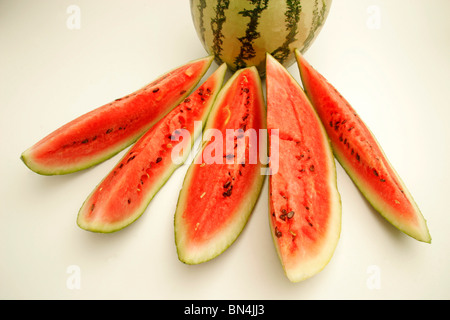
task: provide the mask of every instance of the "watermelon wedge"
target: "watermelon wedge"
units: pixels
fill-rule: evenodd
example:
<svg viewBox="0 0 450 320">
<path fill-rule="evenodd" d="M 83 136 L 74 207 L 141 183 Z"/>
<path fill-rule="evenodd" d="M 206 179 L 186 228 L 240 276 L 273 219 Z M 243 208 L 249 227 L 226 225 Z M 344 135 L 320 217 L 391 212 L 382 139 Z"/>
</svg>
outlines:
<svg viewBox="0 0 450 320">
<path fill-rule="evenodd" d="M 260 78 L 256 66 L 236 71 L 221 90 L 209 117 L 203 137 L 202 148 L 188 169 L 179 197 L 174 219 L 175 239 L 179 261 L 188 264 L 198 264 L 215 258 L 228 248 L 237 238 L 247 223 L 261 190 L 264 179 L 264 165 L 260 157 L 254 157 L 262 150 L 267 158 L 266 144 L 260 151 L 258 145 L 261 129 L 265 129 L 265 107 Z"/>
<path fill-rule="evenodd" d="M 130 145 L 147 130 L 184 99 L 195 87 L 208 69 L 214 57 L 209 56 L 204 58 L 189 62 L 165 74 L 146 86 L 128 95 L 93 110 L 69 122 L 53 132 L 22 153 L 21 158 L 25 164 L 34 172 L 44 175 L 57 175 L 70 173 L 90 167 L 109 158 Z"/>
<path fill-rule="evenodd" d="M 129 225 L 141 216 L 154 196 L 172 174 L 186 159 L 193 145 L 194 141 L 200 134 L 215 99 L 221 88 L 227 65 L 223 64 L 195 91 L 187 97 L 184 101 L 165 116 L 140 138 L 89 196 L 79 211 L 77 222 L 81 228 L 89 231 L 106 233 L 118 231 Z"/>
<path fill-rule="evenodd" d="M 312 68 L 297 49 L 296 56 L 302 80 L 305 90 L 321 119 L 329 135 L 335 156 L 361 192 L 376 210 L 388 221 L 397 228 L 413 238 L 430 244 L 431 238 L 425 219 L 407 188 L 388 160 L 376 138 L 356 112 L 345 99 L 319 72 Z"/>
<path fill-rule="evenodd" d="M 340 237 L 341 223 L 341 208 L 340 195 L 337 188 L 335 164 L 330 144 L 324 128 L 308 99 L 298 83 L 278 61 L 267 53 L 266 62 L 267 105 L 267 126 L 269 133 L 269 166 L 273 173 L 269 177 L 269 218 L 271 231 L 275 246 L 286 275 L 291 282 L 299 282 L 311 277 L 323 269 L 332 257 Z M 278 158 L 277 164 L 272 160 Z"/>
</svg>

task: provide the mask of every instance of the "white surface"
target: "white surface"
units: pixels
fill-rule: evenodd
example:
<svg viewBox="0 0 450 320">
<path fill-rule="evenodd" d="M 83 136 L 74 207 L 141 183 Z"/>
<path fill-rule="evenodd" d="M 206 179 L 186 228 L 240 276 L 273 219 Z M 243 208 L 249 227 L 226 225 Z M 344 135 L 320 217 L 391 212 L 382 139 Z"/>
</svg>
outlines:
<svg viewBox="0 0 450 320">
<path fill-rule="evenodd" d="M 117 161 L 117 157 L 86 171 L 62 177 L 44 177 L 31 172 L 19 159 L 21 152 L 64 123 L 102 104 L 131 92 L 172 68 L 206 55 L 192 26 L 188 0 L 76 1 L 55 0 L 23 1 L 5 0 L 0 2 L 0 135 L 1 139 L 0 232 L 0 298 L 7 299 L 427 299 L 450 299 L 450 215 L 448 211 L 450 114 L 447 90 L 449 84 L 450 24 L 446 14 L 450 11 L 450 2 L 446 0 L 422 1 L 355 0 L 335 1 L 322 33 L 305 56 L 347 98 L 376 135 L 388 156 L 414 196 L 427 220 L 433 240 L 431 245 L 420 243 L 400 233 L 373 211 L 338 164 L 338 188 L 342 196 L 343 216 L 341 238 L 333 258 L 324 270 L 313 278 L 297 284 L 290 283 L 284 275 L 269 234 L 267 211 L 267 181 L 249 223 L 237 241 L 221 256 L 203 265 L 187 266 L 178 261 L 173 238 L 173 215 L 186 166 L 181 167 L 155 197 L 144 215 L 135 223 L 122 231 L 108 235 L 90 233 L 77 228 L 75 215 L 90 191 Z M 66 24 L 71 15 L 66 10 L 71 5 L 77 5 L 81 11 L 80 29 L 70 30 Z M 70 287 L 73 265 L 80 271 L 80 288 Z M 298 70 L 295 65 L 288 70 L 299 80 Z"/>
</svg>

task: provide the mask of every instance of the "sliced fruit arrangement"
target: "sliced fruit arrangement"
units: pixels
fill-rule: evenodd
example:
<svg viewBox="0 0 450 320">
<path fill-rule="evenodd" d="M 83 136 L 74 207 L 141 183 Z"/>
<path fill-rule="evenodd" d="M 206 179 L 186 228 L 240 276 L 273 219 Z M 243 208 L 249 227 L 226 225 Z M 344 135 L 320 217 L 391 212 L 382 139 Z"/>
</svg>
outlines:
<svg viewBox="0 0 450 320">
<path fill-rule="evenodd" d="M 186 159 L 195 140 L 200 134 L 215 99 L 222 85 L 227 66 L 223 64 L 195 91 L 187 97 L 184 101 L 165 116 L 140 138 L 89 196 L 79 211 L 77 223 L 82 228 L 90 231 L 101 232 L 113 232 L 121 229 L 129 225 L 141 216 L 154 196 L 171 175 Z"/>
<path fill-rule="evenodd" d="M 186 172 L 174 215 L 174 236 L 179 261 L 188 264 L 198 264 L 216 258 L 233 244 L 246 226 L 268 175 L 269 225 L 274 245 L 286 276 L 292 282 L 303 281 L 320 272 L 332 258 L 339 240 L 341 229 L 341 198 L 337 187 L 335 157 L 374 208 L 399 230 L 420 241 L 431 243 L 431 238 L 426 222 L 412 196 L 386 157 L 375 137 L 351 106 L 333 86 L 303 58 L 302 53 L 306 51 L 320 32 L 330 9 L 332 0 L 190 0 L 190 7 L 195 29 L 209 56 L 191 61 L 168 72 L 143 88 L 82 115 L 54 131 L 21 154 L 21 159 L 30 170 L 43 175 L 69 174 L 93 166 L 132 146 L 88 196 L 78 212 L 77 223 L 80 228 L 93 232 L 110 233 L 123 229 L 141 217 L 152 199 L 177 168 L 185 162 L 197 138 L 204 132 L 200 149 Z M 296 61 L 304 88 L 285 69 Z M 197 87 L 214 59 L 220 65 L 201 85 Z M 261 81 L 261 76 L 266 76 L 266 110 Z M 227 69 L 234 73 L 223 87 Z M 265 142 L 269 138 L 269 150 Z"/>
<path fill-rule="evenodd" d="M 326 132 L 312 105 L 299 84 L 277 60 L 268 54 L 266 61 L 267 106 L 267 124 L 270 140 L 269 156 L 271 160 L 269 164 L 272 173 L 269 177 L 269 219 L 273 240 L 287 277 L 293 282 L 301 281 L 314 275 L 323 269 L 333 255 L 339 239 L 341 227 L 341 204 L 336 179 L 335 161 Z M 279 160 L 274 162 L 274 157 Z"/>
<path fill-rule="evenodd" d="M 430 243 L 431 239 L 426 222 L 412 196 L 391 164 L 373 134 L 357 113 L 340 93 L 317 71 L 308 63 L 297 49 L 296 56 L 303 84 L 307 94 L 318 113 L 326 129 L 332 145 L 335 156 L 345 170 L 362 193 L 377 211 L 393 225 L 408 235 L 420 241 Z"/>
<path fill-rule="evenodd" d="M 307 50 L 319 34 L 327 18 L 331 5 L 332 0 L 296 0 L 292 1 L 280 0 L 232 0 L 190 0 L 191 11 L 193 22 L 200 40 L 207 52 L 213 55 L 218 63 L 226 62 L 232 71 L 245 67 L 253 65 L 257 67 L 261 75 L 265 75 L 265 55 L 268 51 L 277 59 L 287 67 L 295 63 L 294 49 L 299 48 L 303 53 Z"/>
<path fill-rule="evenodd" d="M 255 157 L 258 153 L 259 129 L 265 129 L 265 107 L 260 78 L 255 67 L 238 70 L 228 81 L 219 93 L 206 125 L 202 147 L 187 171 L 180 194 L 175 214 L 175 239 L 179 260 L 187 264 L 198 264 L 214 258 L 227 249 L 237 238 L 245 226 L 260 193 L 265 176 L 262 172 L 263 168 L 261 157 Z"/>
<path fill-rule="evenodd" d="M 37 173 L 45 175 L 56 175 L 70 173 L 84 169 L 99 163 L 111 157 L 130 145 L 147 130 L 182 101 L 195 87 L 208 69 L 213 59 L 212 55 L 204 58 L 189 62 L 165 74 L 146 86 L 128 95 L 93 110 L 69 122 L 53 132 L 22 153 L 21 158 L 28 167 Z"/>
</svg>

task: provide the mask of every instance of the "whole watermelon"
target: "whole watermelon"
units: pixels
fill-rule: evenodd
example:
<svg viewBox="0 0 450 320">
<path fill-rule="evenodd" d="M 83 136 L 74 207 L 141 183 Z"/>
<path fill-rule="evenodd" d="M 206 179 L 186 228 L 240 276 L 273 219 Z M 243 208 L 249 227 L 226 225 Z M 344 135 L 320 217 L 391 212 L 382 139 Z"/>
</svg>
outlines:
<svg viewBox="0 0 450 320">
<path fill-rule="evenodd" d="M 256 66 L 261 76 L 265 76 L 265 55 L 267 51 L 287 68 L 295 62 L 293 51 L 297 48 L 303 53 L 308 49 L 319 33 L 326 19 L 330 9 L 331 0 L 190 0 L 192 18 L 198 35 L 207 52 L 215 56 L 216 62 L 220 64 L 225 62 L 232 71 L 249 66 Z"/>
</svg>

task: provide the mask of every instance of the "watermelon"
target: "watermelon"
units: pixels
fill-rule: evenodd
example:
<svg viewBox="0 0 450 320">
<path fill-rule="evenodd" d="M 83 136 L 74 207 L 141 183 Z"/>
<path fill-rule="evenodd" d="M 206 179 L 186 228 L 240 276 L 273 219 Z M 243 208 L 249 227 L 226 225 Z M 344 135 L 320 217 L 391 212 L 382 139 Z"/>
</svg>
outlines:
<svg viewBox="0 0 450 320">
<path fill-rule="evenodd" d="M 175 170 L 185 161 L 196 138 L 200 134 L 217 94 L 221 88 L 227 65 L 223 64 L 195 91 L 191 94 L 179 105 L 167 114 L 139 139 L 88 197 L 79 211 L 77 222 L 81 228 L 90 231 L 107 233 L 120 230 L 132 223 L 141 216 L 154 196 Z"/>
<path fill-rule="evenodd" d="M 255 157 L 260 151 L 267 157 L 267 146 L 258 146 L 259 138 L 266 135 L 265 128 L 265 106 L 260 79 L 256 67 L 249 67 L 237 71 L 227 82 L 219 94 L 206 125 L 201 148 L 188 169 L 180 192 L 174 219 L 175 239 L 179 261 L 188 264 L 198 264 L 215 258 L 228 248 L 237 238 L 246 224 L 260 193 L 265 176 L 264 157 Z"/>
<path fill-rule="evenodd" d="M 341 208 L 340 195 L 337 188 L 336 171 L 333 153 L 324 128 L 314 109 L 299 84 L 275 58 L 268 54 L 266 61 L 267 111 L 267 127 L 269 134 L 269 166 L 272 173 L 269 177 L 269 215 L 270 227 L 275 246 L 287 278 L 293 282 L 302 281 L 316 274 L 324 268 L 332 257 L 340 237 L 341 223 Z"/>
<path fill-rule="evenodd" d="M 55 175 L 71 173 L 93 166 L 111 157 L 130 145 L 147 130 L 184 99 L 195 87 L 208 69 L 213 59 L 209 56 L 204 58 L 189 62 L 165 74 L 146 86 L 130 94 L 95 109 L 69 122 L 51 133 L 22 153 L 21 158 L 26 165 L 35 172 L 44 175 Z"/>
<path fill-rule="evenodd" d="M 319 72 L 312 68 L 299 51 L 295 51 L 301 76 L 305 90 L 317 111 L 323 123 L 330 138 L 334 153 L 336 158 L 368 201 L 386 220 L 409 236 L 423 242 L 430 243 L 431 237 L 425 220 L 421 212 L 407 188 L 387 158 L 376 138 L 354 109 L 348 102 Z"/>
<path fill-rule="evenodd" d="M 330 10 L 331 0 L 295 0 L 291 1 L 283 0 L 190 0 L 191 12 L 193 23 L 199 38 L 206 51 L 214 56 L 218 63 L 226 62 L 232 71 L 249 66 L 256 66 L 263 77 L 265 73 L 265 55 L 267 51 L 287 67 L 295 63 L 294 49 L 299 47 L 303 53 L 309 48 L 321 30 Z"/>
</svg>

